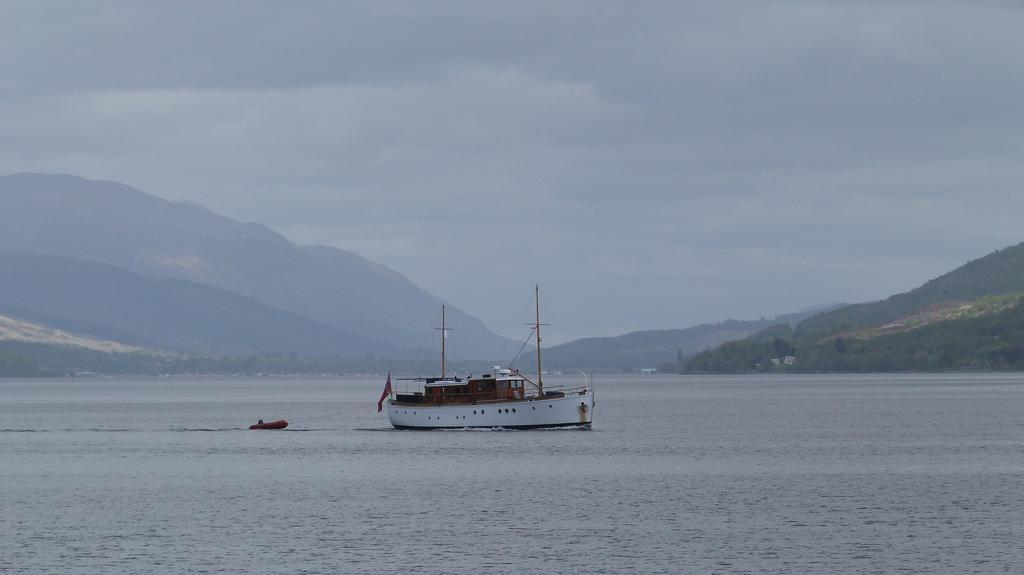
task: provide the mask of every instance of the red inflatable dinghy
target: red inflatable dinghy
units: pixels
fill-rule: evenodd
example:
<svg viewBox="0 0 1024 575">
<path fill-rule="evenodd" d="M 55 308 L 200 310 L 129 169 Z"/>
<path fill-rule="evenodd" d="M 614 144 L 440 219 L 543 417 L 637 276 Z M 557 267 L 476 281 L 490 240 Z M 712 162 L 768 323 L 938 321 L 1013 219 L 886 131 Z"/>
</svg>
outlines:
<svg viewBox="0 0 1024 575">
<path fill-rule="evenodd" d="M 282 429 L 286 428 L 288 424 L 286 420 L 278 420 L 270 422 L 264 423 L 262 421 L 249 427 L 250 430 L 269 430 Z"/>
</svg>

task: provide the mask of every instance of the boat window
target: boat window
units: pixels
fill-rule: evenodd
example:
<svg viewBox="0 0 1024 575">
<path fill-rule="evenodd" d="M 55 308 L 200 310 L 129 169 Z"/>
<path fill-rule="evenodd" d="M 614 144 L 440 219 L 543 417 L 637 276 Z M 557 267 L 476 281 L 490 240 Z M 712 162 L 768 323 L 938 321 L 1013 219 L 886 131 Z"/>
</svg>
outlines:
<svg viewBox="0 0 1024 575">
<path fill-rule="evenodd" d="M 516 409 L 514 408 L 512 408 L 512 412 L 515 413 L 516 413 Z"/>
<path fill-rule="evenodd" d="M 481 410 L 480 413 L 483 414 L 485 413 L 485 410 Z"/>
<path fill-rule="evenodd" d="M 473 413 L 475 415 L 477 414 L 477 410 L 474 410 Z"/>
</svg>

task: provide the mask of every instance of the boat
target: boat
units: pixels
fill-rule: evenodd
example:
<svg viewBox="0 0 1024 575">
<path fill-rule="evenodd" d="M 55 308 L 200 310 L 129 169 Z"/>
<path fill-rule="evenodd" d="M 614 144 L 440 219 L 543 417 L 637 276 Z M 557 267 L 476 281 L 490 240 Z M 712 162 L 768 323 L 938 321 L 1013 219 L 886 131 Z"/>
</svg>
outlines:
<svg viewBox="0 0 1024 575">
<path fill-rule="evenodd" d="M 592 384 L 585 383 L 577 387 L 557 387 L 544 385 L 541 361 L 541 331 L 538 285 L 535 289 L 536 320 L 531 336 L 535 336 L 537 352 L 537 373 L 534 379 L 510 367 L 494 366 L 491 372 L 475 377 L 450 376 L 446 373 L 445 350 L 448 329 L 445 324 L 445 313 L 442 305 L 441 347 L 441 377 L 404 379 L 408 381 L 422 383 L 422 388 L 411 393 L 392 391 L 389 376 L 382 399 L 387 398 L 387 417 L 395 429 L 420 430 L 482 428 L 526 429 L 565 427 L 590 428 L 593 420 L 594 394 Z"/>
<path fill-rule="evenodd" d="M 264 423 L 261 419 L 259 423 L 250 426 L 249 429 L 252 430 L 272 430 L 283 429 L 288 426 L 288 421 L 281 419 L 283 420 L 278 420 Z"/>
</svg>

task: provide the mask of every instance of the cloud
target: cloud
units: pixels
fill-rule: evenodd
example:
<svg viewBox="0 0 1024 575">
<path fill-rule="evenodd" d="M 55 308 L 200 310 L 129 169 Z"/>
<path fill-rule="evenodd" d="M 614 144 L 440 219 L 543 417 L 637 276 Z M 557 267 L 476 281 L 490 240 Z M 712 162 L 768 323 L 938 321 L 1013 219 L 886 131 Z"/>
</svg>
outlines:
<svg viewBox="0 0 1024 575">
<path fill-rule="evenodd" d="M 1021 9 L 1012 4 L 904 3 L 645 4 L 639 7 L 576 2 L 499 6 L 476 3 L 157 3 L 102 2 L 88 5 L 15 2 L 0 8 L 0 171 L 55 171 L 121 181 L 166 198 L 195 201 L 232 217 L 266 223 L 296 240 L 337 245 L 385 263 L 507 333 L 517 325 L 518 302 L 536 281 L 563 310 L 565 337 L 773 314 L 827 301 L 875 298 L 909 288 L 968 259 L 1022 239 L 1013 214 L 1023 209 L 1019 102 L 1024 99 Z"/>
</svg>

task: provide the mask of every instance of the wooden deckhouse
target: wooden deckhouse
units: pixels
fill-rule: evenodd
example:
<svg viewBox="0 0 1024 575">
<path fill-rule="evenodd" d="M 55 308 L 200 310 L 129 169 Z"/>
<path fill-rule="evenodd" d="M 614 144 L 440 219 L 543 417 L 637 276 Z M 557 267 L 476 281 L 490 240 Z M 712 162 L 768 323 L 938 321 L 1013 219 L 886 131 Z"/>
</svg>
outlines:
<svg viewBox="0 0 1024 575">
<path fill-rule="evenodd" d="M 456 377 L 416 379 L 424 382 L 423 391 L 410 394 L 397 394 L 396 399 L 398 403 L 440 405 L 460 404 L 489 403 L 507 401 L 521 401 L 530 397 L 537 397 L 535 393 L 527 394 L 527 386 L 533 384 L 527 378 L 515 370 L 495 366 L 493 372 L 476 377 L 471 376 L 465 379 Z M 561 392 L 549 392 L 551 397 L 560 396 Z"/>
</svg>

